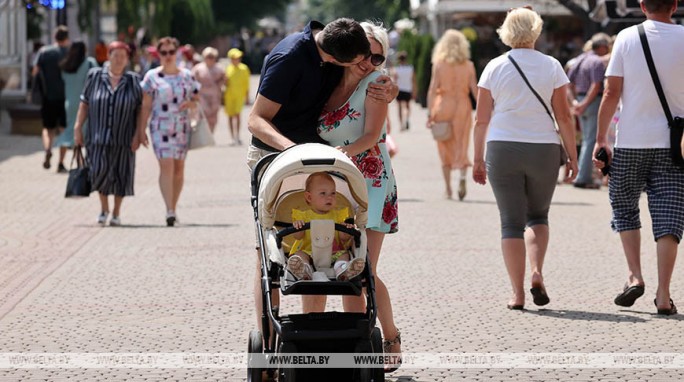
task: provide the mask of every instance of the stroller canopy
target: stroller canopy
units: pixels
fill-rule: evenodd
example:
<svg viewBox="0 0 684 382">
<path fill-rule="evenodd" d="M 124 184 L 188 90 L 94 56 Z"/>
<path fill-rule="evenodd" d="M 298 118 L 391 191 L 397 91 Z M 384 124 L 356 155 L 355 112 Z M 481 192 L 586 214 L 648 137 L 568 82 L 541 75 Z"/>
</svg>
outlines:
<svg viewBox="0 0 684 382">
<path fill-rule="evenodd" d="M 258 199 L 258 217 L 261 224 L 265 227 L 272 227 L 275 221 L 277 202 L 279 196 L 290 190 L 304 190 L 304 181 L 309 174 L 322 171 L 333 172 L 343 177 L 348 185 L 350 194 L 358 206 L 355 212 L 355 223 L 360 229 L 364 229 L 367 223 L 367 191 L 365 178 L 350 159 L 337 149 L 326 145 L 315 143 L 309 143 L 294 146 L 281 153 L 268 165 L 259 182 Z"/>
</svg>

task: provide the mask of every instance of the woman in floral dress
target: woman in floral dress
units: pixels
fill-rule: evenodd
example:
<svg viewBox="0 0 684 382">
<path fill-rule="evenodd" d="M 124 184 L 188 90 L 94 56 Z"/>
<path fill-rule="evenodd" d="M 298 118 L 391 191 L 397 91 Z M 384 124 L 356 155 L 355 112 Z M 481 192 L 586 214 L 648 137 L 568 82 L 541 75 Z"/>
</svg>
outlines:
<svg viewBox="0 0 684 382">
<path fill-rule="evenodd" d="M 158 41 L 157 49 L 161 57 L 161 66 L 147 72 L 141 84 L 143 92 L 142 120 L 145 124 L 149 118 L 149 128 L 155 154 L 159 162 L 160 168 L 159 184 L 166 207 L 166 220 L 167 226 L 173 226 L 177 221 L 176 208 L 184 182 L 184 162 L 187 154 L 190 132 L 190 124 L 189 109 L 196 109 L 198 102 L 200 85 L 188 69 L 179 68 L 176 63 L 176 54 L 179 44 L 175 38 L 165 37 Z M 147 143 L 147 137 L 143 134 L 140 139 L 142 143 Z"/>
<path fill-rule="evenodd" d="M 319 122 L 318 134 L 331 145 L 337 147 L 351 158 L 365 177 L 368 191 L 368 219 L 367 230 L 368 256 L 372 265 L 376 288 L 376 300 L 378 307 L 378 317 L 383 330 L 385 352 L 397 354 L 401 351 L 401 341 L 400 334 L 394 323 L 391 302 L 387 288 L 378 275 L 377 266 L 382 245 L 385 234 L 397 232 L 398 228 L 397 199 L 397 188 L 386 144 L 386 134 L 385 123 L 387 115 L 387 103 L 374 100 L 366 96 L 366 87 L 382 74 L 379 70 L 383 66 L 388 48 L 388 39 L 386 31 L 380 27 L 366 22 L 362 23 L 371 44 L 371 55 L 357 65 L 346 68 L 342 79 L 325 106 Z M 365 301 L 363 297 L 345 296 L 343 302 L 346 311 L 365 311 Z M 387 371 L 395 371 L 401 360 L 397 360 Z"/>
</svg>

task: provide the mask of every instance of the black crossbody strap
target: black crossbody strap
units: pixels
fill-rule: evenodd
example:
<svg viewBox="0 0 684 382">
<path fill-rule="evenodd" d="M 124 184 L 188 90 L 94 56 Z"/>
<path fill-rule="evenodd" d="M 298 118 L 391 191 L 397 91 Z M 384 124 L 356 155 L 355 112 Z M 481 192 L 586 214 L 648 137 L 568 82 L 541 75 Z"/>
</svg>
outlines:
<svg viewBox="0 0 684 382">
<path fill-rule="evenodd" d="M 639 24 L 637 28 L 646 60 L 652 80 L 656 89 L 660 102 L 665 113 L 669 125 L 672 125 L 673 118 L 662 87 L 656 70 L 648 41 L 644 30 L 643 24 Z"/>
<path fill-rule="evenodd" d="M 545 110 L 554 123 L 555 126 L 555 119 L 546 104 L 542 98 L 537 92 L 531 85 L 524 73 L 519 66 L 516 61 L 512 58 L 510 54 L 508 54 L 507 57 L 515 67 L 529 88 L 543 106 Z"/>
</svg>

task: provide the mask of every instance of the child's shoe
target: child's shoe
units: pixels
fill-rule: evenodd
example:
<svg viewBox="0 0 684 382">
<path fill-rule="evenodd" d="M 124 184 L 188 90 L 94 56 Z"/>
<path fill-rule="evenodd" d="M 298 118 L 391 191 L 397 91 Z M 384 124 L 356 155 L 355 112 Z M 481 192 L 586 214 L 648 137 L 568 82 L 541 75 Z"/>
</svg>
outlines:
<svg viewBox="0 0 684 382">
<path fill-rule="evenodd" d="M 287 265 L 287 269 L 299 280 L 311 280 L 313 275 L 313 270 L 312 266 L 298 255 L 292 255 L 288 260 Z"/>
<path fill-rule="evenodd" d="M 339 261 L 335 263 L 334 268 L 337 281 L 347 281 L 353 279 L 357 276 L 364 270 L 365 266 L 365 259 L 360 258 L 356 258 L 348 262 L 346 261 Z"/>
</svg>

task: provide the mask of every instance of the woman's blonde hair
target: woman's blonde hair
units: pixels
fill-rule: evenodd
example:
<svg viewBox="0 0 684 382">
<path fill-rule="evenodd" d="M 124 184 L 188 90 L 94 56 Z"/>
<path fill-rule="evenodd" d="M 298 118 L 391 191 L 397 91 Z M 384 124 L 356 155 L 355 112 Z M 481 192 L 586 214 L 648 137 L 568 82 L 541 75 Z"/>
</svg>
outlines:
<svg viewBox="0 0 684 382">
<path fill-rule="evenodd" d="M 376 67 L 376 71 L 384 68 L 386 63 L 389 49 L 389 40 L 387 31 L 382 25 L 382 23 L 374 23 L 370 21 L 365 21 L 360 23 L 360 24 L 368 36 L 376 40 L 381 45 L 383 53 L 382 53 L 385 58 L 385 60 L 380 66 Z"/>
<path fill-rule="evenodd" d="M 537 12 L 527 8 L 516 8 L 508 12 L 508 13 L 501 27 L 497 31 L 502 42 L 506 45 L 512 48 L 517 48 L 534 44 L 540 35 L 543 27 L 543 21 Z"/>
<path fill-rule="evenodd" d="M 217 59 L 218 57 L 218 50 L 212 47 L 207 47 L 203 49 L 202 53 L 202 57 L 204 58 L 211 57 Z"/>
<path fill-rule="evenodd" d="M 444 61 L 450 63 L 461 63 L 470 59 L 470 44 L 463 33 L 454 29 L 450 29 L 445 32 L 436 45 L 432 54 L 432 63 L 435 64 L 438 62 Z"/>
</svg>

